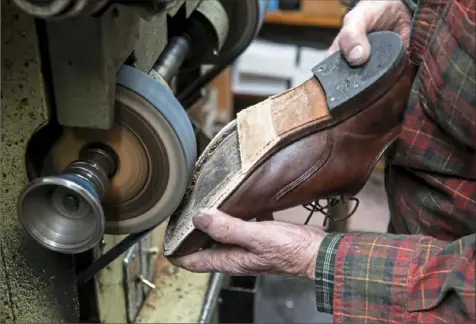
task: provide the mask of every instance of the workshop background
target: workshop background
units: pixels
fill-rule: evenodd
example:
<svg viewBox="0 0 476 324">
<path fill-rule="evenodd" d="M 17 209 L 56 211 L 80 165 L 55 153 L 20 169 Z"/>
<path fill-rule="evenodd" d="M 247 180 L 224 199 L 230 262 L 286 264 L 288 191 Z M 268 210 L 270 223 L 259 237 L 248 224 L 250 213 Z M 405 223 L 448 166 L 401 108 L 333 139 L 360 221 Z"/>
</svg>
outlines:
<svg viewBox="0 0 476 324">
<path fill-rule="evenodd" d="M 292 87 L 296 86 L 312 77 L 311 69 L 324 58 L 341 25 L 342 18 L 347 10 L 340 0 L 277 0 L 271 2 L 265 17 L 265 22 L 258 36 L 236 62 L 219 76 L 208 89 L 206 100 L 198 104 L 191 113 L 199 121 L 204 133 L 211 137 L 215 134 L 241 110 Z M 231 278 L 230 287 L 223 290 L 218 301 L 220 312 L 220 322 L 265 323 L 332 323 L 332 316 L 317 312 L 313 282 L 280 276 L 268 275 L 257 278 Z M 366 185 L 357 196 L 360 203 L 354 215 L 344 222 L 331 224 L 334 231 L 361 231 L 386 232 L 389 219 L 389 214 L 384 186 L 384 168 L 385 162 L 382 158 Z M 304 223 L 310 212 L 300 205 L 292 209 L 279 212 L 274 215 L 276 220 L 300 224 Z M 315 213 L 308 224 L 322 226 L 324 219 L 323 214 Z"/>
</svg>

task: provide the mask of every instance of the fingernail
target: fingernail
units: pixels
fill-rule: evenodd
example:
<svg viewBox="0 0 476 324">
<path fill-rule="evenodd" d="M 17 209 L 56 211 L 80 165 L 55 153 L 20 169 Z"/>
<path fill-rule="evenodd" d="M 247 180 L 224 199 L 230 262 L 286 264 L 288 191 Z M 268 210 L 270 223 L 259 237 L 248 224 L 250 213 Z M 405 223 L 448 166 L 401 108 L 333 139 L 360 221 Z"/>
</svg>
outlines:
<svg viewBox="0 0 476 324">
<path fill-rule="evenodd" d="M 200 213 L 195 216 L 194 215 L 193 221 L 194 225 L 199 229 L 206 229 L 210 223 L 211 221 L 211 216 L 207 214 L 203 213 Z"/>
<path fill-rule="evenodd" d="M 349 62 L 355 62 L 361 59 L 363 54 L 363 46 L 361 45 L 356 45 L 349 53 L 348 58 Z"/>
</svg>

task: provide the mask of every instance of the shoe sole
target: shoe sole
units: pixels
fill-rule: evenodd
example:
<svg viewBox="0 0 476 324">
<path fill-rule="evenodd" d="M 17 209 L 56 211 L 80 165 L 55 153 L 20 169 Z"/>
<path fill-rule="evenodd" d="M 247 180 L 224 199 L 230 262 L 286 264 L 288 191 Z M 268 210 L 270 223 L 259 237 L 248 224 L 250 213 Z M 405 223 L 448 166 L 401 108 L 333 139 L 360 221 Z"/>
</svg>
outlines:
<svg viewBox="0 0 476 324">
<path fill-rule="evenodd" d="M 338 51 L 312 69 L 315 77 L 319 82 L 325 93 L 330 118 L 322 122 L 301 129 L 279 141 L 248 169 L 235 177 L 224 186 L 221 192 L 208 202 L 207 206 L 203 206 L 199 208 L 219 208 L 228 197 L 259 167 L 271 156 L 285 147 L 311 134 L 331 128 L 358 114 L 369 106 L 358 103 L 367 102 L 372 103 L 377 101 L 394 85 L 392 81 L 397 80 L 402 75 L 407 64 L 401 64 L 405 58 L 405 49 L 401 38 L 397 33 L 386 32 L 377 32 L 367 35 L 373 51 L 367 64 L 357 68 L 351 67 Z M 187 202 L 192 192 L 203 167 L 223 141 L 237 129 L 237 123 L 235 119 L 223 128 L 212 140 L 205 149 L 197 161 L 193 177 L 184 198 L 183 202 Z M 194 229 L 191 220 L 186 228 L 176 230 L 175 225 L 182 209 L 180 207 L 170 219 L 164 242 L 164 254 L 168 256 L 173 255 L 185 239 Z M 355 109 L 356 104 L 359 108 Z"/>
</svg>

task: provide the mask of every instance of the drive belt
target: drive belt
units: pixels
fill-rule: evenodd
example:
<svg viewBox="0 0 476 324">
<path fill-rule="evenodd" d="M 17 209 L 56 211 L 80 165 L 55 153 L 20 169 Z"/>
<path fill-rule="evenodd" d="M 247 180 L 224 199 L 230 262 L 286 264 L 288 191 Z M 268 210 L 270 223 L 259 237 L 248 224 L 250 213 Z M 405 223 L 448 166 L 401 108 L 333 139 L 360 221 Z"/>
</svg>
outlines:
<svg viewBox="0 0 476 324">
<path fill-rule="evenodd" d="M 107 252 L 100 257 L 88 267 L 82 271 L 77 275 L 77 282 L 79 286 L 80 286 L 87 282 L 94 277 L 94 276 L 131 247 L 142 239 L 155 229 L 155 227 L 145 230 L 141 232 L 132 234 L 129 235 L 120 242 L 113 247 Z"/>
</svg>

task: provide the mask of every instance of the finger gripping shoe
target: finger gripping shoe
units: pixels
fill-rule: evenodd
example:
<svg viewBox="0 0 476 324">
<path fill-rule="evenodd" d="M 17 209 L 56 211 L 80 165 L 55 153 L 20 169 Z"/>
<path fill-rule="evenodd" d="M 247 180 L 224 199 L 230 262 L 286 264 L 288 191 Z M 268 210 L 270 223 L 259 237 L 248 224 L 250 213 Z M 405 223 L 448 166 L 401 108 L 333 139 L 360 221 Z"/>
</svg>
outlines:
<svg viewBox="0 0 476 324">
<path fill-rule="evenodd" d="M 404 111 L 414 75 L 412 67 L 409 63 L 402 40 L 398 34 L 391 32 L 376 32 L 368 35 L 372 50 L 370 60 L 360 68 L 351 67 L 338 52 L 324 60 L 313 69 L 314 77 L 298 86 L 246 109 L 240 112 L 235 120 L 223 128 L 208 145 L 197 162 L 192 182 L 181 205 L 169 221 L 164 243 L 165 256 L 191 254 L 211 243 L 210 237 L 194 228 L 192 218 L 200 208 L 217 208 L 235 217 L 248 220 L 277 211 L 309 203 L 315 200 L 340 195 L 352 196 L 362 189 L 378 160 L 389 146 L 400 134 Z"/>
</svg>

